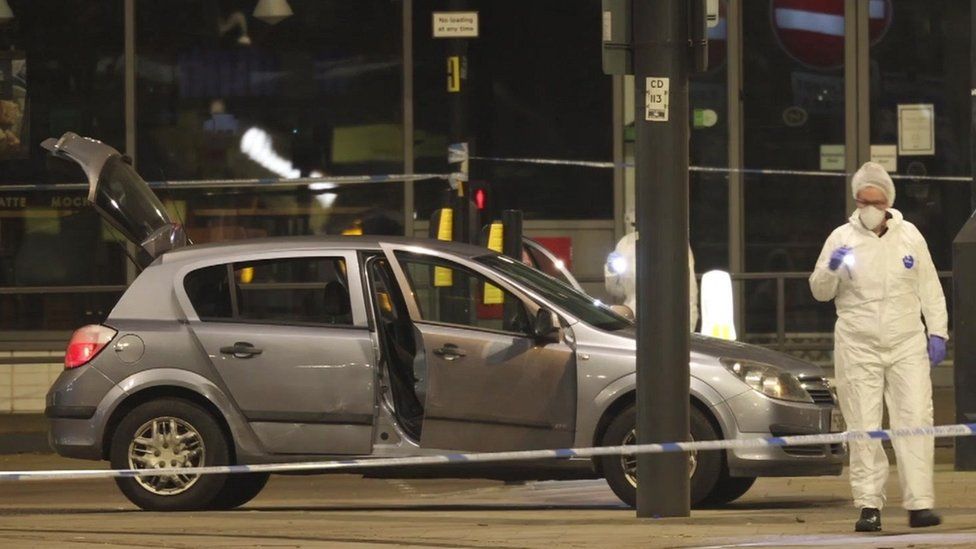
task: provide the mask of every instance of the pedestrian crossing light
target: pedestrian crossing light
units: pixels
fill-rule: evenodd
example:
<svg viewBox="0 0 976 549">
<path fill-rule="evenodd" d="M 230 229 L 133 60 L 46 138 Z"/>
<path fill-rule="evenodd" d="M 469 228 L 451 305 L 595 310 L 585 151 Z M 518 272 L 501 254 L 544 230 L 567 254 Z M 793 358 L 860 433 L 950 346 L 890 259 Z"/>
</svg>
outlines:
<svg viewBox="0 0 976 549">
<path fill-rule="evenodd" d="M 483 211 L 485 209 L 486 201 L 486 193 L 483 188 L 479 188 L 474 191 L 474 201 L 476 206 L 479 211 Z"/>
<path fill-rule="evenodd" d="M 468 183 L 468 195 L 471 201 L 479 213 L 482 214 L 488 210 L 489 192 L 488 184 L 483 181 L 472 181 Z"/>
</svg>

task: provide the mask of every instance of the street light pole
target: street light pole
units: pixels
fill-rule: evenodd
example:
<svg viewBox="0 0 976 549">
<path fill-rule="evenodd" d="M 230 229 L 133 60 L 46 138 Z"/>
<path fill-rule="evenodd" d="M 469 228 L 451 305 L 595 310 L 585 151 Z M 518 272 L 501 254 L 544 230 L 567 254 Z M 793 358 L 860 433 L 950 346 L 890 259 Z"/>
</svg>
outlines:
<svg viewBox="0 0 976 549">
<path fill-rule="evenodd" d="M 633 0 L 632 25 L 636 115 L 636 193 L 638 240 L 636 245 L 637 269 L 637 444 L 685 441 L 689 436 L 689 285 L 688 256 L 689 222 L 688 174 L 689 152 L 688 68 L 689 62 L 689 0 Z M 690 507 L 688 455 L 684 453 L 642 454 L 637 459 L 637 514 L 638 518 L 688 516 Z"/>
<path fill-rule="evenodd" d="M 457 37 L 449 39 L 447 50 L 447 83 L 449 118 L 449 147 L 457 147 L 455 152 L 460 176 L 454 191 L 452 204 L 455 210 L 454 229 L 454 240 L 469 243 L 476 242 L 475 235 L 471 234 L 471 226 L 468 185 L 470 178 L 469 168 L 470 140 L 469 114 L 470 81 L 468 52 L 468 38 Z M 468 9 L 468 0 L 449 0 L 450 13 L 459 13 Z"/>
</svg>

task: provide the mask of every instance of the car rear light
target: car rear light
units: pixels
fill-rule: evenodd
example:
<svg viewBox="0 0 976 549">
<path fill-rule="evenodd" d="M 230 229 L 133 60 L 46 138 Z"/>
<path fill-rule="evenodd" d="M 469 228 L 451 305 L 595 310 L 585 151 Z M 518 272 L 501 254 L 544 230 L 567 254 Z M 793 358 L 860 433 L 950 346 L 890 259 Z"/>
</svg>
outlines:
<svg viewBox="0 0 976 549">
<path fill-rule="evenodd" d="M 100 325 L 87 325 L 75 331 L 68 345 L 65 355 L 65 370 L 81 366 L 87 363 L 97 356 L 100 351 L 110 342 L 117 332 L 110 328 Z"/>
</svg>

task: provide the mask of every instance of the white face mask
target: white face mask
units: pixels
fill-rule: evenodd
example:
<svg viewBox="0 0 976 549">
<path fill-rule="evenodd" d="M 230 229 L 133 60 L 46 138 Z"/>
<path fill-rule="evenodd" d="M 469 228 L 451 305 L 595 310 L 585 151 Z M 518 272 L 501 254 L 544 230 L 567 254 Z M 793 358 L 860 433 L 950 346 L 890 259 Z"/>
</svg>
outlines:
<svg viewBox="0 0 976 549">
<path fill-rule="evenodd" d="M 869 230 L 874 230 L 886 219 L 886 210 L 880 209 L 873 206 L 867 206 L 859 209 L 859 218 L 863 225 Z"/>
</svg>

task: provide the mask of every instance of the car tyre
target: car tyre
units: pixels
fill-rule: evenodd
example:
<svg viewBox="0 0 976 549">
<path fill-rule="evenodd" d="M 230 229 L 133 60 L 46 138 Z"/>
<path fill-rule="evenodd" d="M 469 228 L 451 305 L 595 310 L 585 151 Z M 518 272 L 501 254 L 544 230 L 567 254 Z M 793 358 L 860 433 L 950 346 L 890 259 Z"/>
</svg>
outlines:
<svg viewBox="0 0 976 549">
<path fill-rule="evenodd" d="M 714 451 L 702 451 L 695 454 L 692 475 L 690 479 L 690 498 L 692 507 L 705 502 L 719 478 L 723 466 L 721 453 Z M 612 490 L 626 505 L 636 507 L 636 485 L 628 471 L 627 458 L 634 459 L 634 456 L 604 456 L 599 459 L 605 479 Z M 605 432 L 601 442 L 602 446 L 616 446 L 634 443 L 636 424 L 636 407 L 632 403 L 612 420 Z M 714 440 L 718 438 L 716 431 L 706 416 L 695 407 L 690 407 L 691 440 Z"/>
<path fill-rule="evenodd" d="M 239 507 L 249 502 L 261 492 L 271 476 L 267 473 L 248 473 L 248 474 L 229 475 L 223 487 L 209 507 L 214 509 L 227 510 Z"/>
<path fill-rule="evenodd" d="M 723 466 L 722 471 L 712 491 L 702 503 L 710 505 L 720 505 L 730 503 L 744 495 L 753 485 L 757 479 L 756 477 L 732 477 L 728 475 L 726 467 Z"/>
<path fill-rule="evenodd" d="M 177 398 L 160 398 L 139 405 L 125 415 L 113 433 L 110 451 L 110 459 L 113 469 L 143 469 L 166 466 L 171 468 L 175 462 L 178 467 L 223 465 L 229 462 L 228 444 L 222 429 L 211 413 L 195 403 Z M 115 479 L 119 488 L 130 501 L 142 509 L 152 511 L 187 511 L 207 508 L 224 489 L 227 475 L 211 474 L 194 476 L 178 475 L 167 477 L 119 477 Z"/>
</svg>

